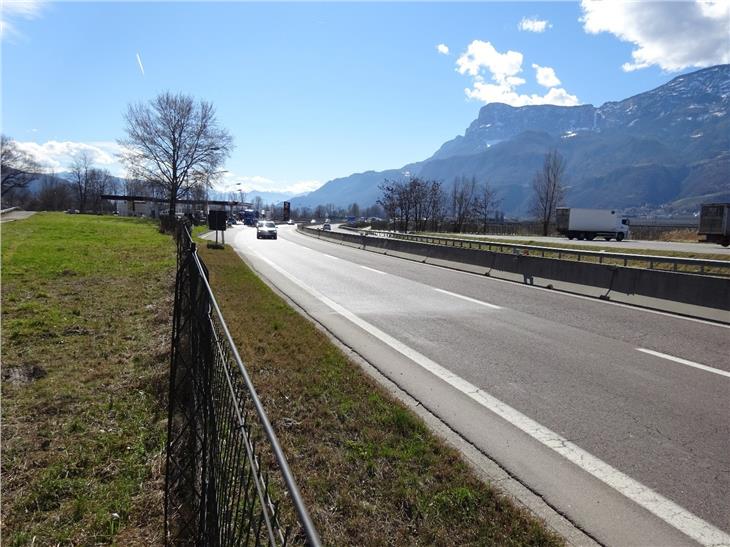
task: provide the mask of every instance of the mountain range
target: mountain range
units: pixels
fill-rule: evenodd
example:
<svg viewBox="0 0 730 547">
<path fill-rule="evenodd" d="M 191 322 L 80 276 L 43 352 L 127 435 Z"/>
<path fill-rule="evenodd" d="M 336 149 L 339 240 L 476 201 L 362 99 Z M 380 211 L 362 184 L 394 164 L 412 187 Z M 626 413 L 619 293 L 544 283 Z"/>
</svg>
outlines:
<svg viewBox="0 0 730 547">
<path fill-rule="evenodd" d="M 369 171 L 331 180 L 314 192 L 292 199 L 292 207 L 313 206 L 330 203 L 343 207 L 357 201 L 362 207 L 374 204 L 379 197 L 378 185 L 385 179 L 399 179 L 410 176 L 442 181 L 447 191 L 456 177 L 466 176 L 488 181 L 497 191 L 503 211 L 512 216 L 525 216 L 531 196 L 531 181 L 549 149 L 557 149 L 566 159 L 566 205 L 578 207 L 616 208 L 638 212 L 689 212 L 697 210 L 699 202 L 730 200 L 730 65 L 719 65 L 676 77 L 658 88 L 617 102 L 608 102 L 597 108 L 589 104 L 571 107 L 548 105 L 514 107 L 499 103 L 486 104 L 463 134 L 446 142 L 428 159 L 386 171 Z"/>
</svg>

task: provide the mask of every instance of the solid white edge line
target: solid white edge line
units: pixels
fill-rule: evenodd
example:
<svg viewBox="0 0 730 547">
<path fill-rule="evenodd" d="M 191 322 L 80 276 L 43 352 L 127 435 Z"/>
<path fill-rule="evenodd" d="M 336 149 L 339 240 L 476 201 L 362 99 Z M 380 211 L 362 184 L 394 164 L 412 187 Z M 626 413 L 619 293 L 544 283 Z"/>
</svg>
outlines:
<svg viewBox="0 0 730 547">
<path fill-rule="evenodd" d="M 419 262 L 419 264 L 444 271 L 444 270 L 470 276 L 481 279 L 486 279 L 498 282 L 508 283 L 526 288 L 548 292 L 555 295 L 581 299 L 600 304 L 609 305 L 625 308 L 637 312 L 642 312 L 665 316 L 670 318 L 694 322 L 722 328 L 730 329 L 730 324 L 716 322 L 714 321 L 666 312 L 614 301 L 601 299 L 595 297 L 562 291 L 531 285 L 527 285 L 513 281 L 508 280 L 453 268 L 448 268 L 424 262 Z M 309 236 L 298 234 L 306 240 L 312 240 L 313 238 Z M 397 260 L 404 260 L 400 258 L 388 255 L 381 255 Z M 320 252 L 310 247 L 306 247 L 316 252 Z"/>
<path fill-rule="evenodd" d="M 381 271 L 367 266 L 357 264 L 359 267 L 372 272 L 383 275 L 386 275 L 386 272 Z"/>
<path fill-rule="evenodd" d="M 676 529 L 705 546 L 730 545 L 730 535 L 721 530 L 579 447 L 567 439 L 547 428 L 489 394 L 374 326 L 306 284 L 261 254 L 250 252 L 294 284 L 359 327 L 461 392 L 485 408 L 496 414 L 605 484 L 611 487 Z"/>
<path fill-rule="evenodd" d="M 494 309 L 502 309 L 501 306 L 496 305 L 459 294 L 438 288 L 434 288 L 435 291 L 455 297 L 466 301 L 487 307 Z"/>
<path fill-rule="evenodd" d="M 670 355 L 655 351 L 643 348 L 636 348 L 636 350 L 653 356 L 669 360 L 688 366 L 730 378 L 730 372 L 711 367 Z"/>
<path fill-rule="evenodd" d="M 324 256 L 331 259 L 336 260 L 340 260 L 340 258 L 324 253 L 320 253 Z"/>
</svg>

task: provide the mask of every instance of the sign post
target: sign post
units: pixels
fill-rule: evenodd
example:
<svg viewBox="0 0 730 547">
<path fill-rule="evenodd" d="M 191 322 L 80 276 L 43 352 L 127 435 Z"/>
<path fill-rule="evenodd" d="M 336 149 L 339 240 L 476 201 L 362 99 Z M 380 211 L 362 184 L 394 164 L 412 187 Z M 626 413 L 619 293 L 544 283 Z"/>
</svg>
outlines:
<svg viewBox="0 0 730 547">
<path fill-rule="evenodd" d="M 225 210 L 210 210 L 208 214 L 208 226 L 210 230 L 216 230 L 216 236 L 215 247 L 225 247 L 225 235 L 227 215 Z M 218 231 L 222 231 L 222 243 L 218 244 Z"/>
</svg>

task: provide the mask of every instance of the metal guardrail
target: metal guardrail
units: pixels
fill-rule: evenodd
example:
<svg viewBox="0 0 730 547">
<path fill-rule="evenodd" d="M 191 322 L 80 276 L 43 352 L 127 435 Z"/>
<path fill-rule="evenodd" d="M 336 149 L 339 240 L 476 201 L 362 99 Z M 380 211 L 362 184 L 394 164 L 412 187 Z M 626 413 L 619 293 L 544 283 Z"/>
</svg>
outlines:
<svg viewBox="0 0 730 547">
<path fill-rule="evenodd" d="M 705 275 L 711 275 L 730 276 L 730 261 L 686 258 L 584 250 L 569 248 L 548 247 L 540 246 L 429 236 L 380 231 L 366 231 L 367 235 L 405 240 L 430 244 L 488 251 L 563 259 L 573 259 L 577 261 L 589 261 L 604 264 L 619 265 L 625 267 L 637 267 L 668 271 L 678 271 L 678 266 L 682 264 L 684 273 L 695 273 Z"/>
<path fill-rule="evenodd" d="M 209 284 L 207 269 L 198 255 L 187 226 L 180 224 L 177 229 L 178 265 L 176 284 L 170 381 L 165 498 L 165 538 L 168 545 L 305 545 L 319 546 L 319 539 L 300 494 L 279 443 L 230 334 Z"/>
</svg>

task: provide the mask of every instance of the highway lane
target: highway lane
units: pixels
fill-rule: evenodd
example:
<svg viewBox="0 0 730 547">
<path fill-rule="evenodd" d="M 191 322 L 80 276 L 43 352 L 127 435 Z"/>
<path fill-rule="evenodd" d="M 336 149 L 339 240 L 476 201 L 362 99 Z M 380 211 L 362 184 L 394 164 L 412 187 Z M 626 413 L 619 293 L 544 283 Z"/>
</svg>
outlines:
<svg viewBox="0 0 730 547">
<path fill-rule="evenodd" d="M 253 230 L 240 228 L 229 232 L 228 238 L 264 276 L 453 427 L 601 540 L 612 544 L 647 543 L 647 537 L 662 543 L 687 543 L 687 539 L 607 486 L 605 473 L 600 481 L 523 434 L 493 415 L 482 400 L 476 407 L 459 385 L 474 386 L 624 474 L 725 532 L 730 530 L 728 493 L 730 484 L 730 426 L 728 418 L 730 331 L 726 328 L 423 265 L 318 241 L 282 227 L 279 242 L 256 241 Z M 445 382 L 430 362 L 456 374 L 457 380 Z M 678 358 L 688 363 L 674 361 L 660 355 Z M 647 354 L 638 348 L 661 353 Z M 616 527 L 619 516 L 625 525 Z M 626 531 L 627 521 L 636 524 Z"/>
<path fill-rule="evenodd" d="M 730 261 L 730 247 L 723 247 L 719 244 L 711 243 L 687 242 L 671 242 L 648 240 L 637 240 L 631 239 L 620 242 L 613 240 L 607 241 L 603 238 L 597 238 L 591 241 L 570 240 L 564 237 L 556 237 L 504 235 L 488 235 L 486 237 L 496 240 L 513 241 L 519 243 L 533 242 L 531 244 L 540 246 L 540 242 L 565 245 L 567 249 L 573 247 L 600 247 L 608 251 L 620 253 L 622 249 L 647 249 L 662 252 L 682 252 L 725 255 Z M 444 233 L 440 236 L 465 239 L 484 237 L 480 235 Z M 333 230 L 351 234 L 354 231 L 341 228 L 339 224 L 332 226 Z"/>
</svg>

